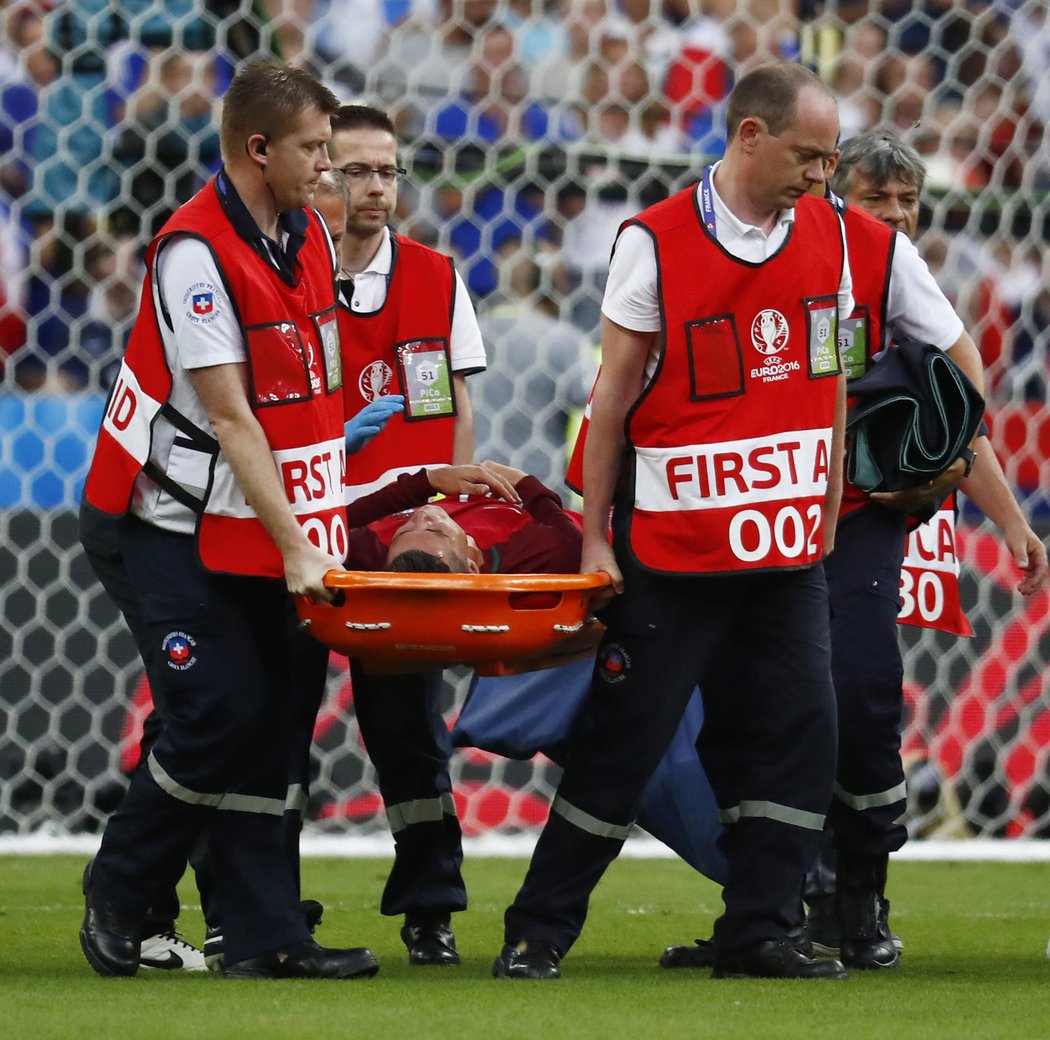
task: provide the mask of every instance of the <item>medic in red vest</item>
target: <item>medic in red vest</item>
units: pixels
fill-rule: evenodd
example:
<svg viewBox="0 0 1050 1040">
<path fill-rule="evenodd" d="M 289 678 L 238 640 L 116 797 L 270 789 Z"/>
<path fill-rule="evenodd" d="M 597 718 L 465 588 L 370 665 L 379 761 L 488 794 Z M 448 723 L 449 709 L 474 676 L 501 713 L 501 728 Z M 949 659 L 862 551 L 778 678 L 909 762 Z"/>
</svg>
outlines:
<svg viewBox="0 0 1050 1040">
<path fill-rule="evenodd" d="M 221 172 L 167 222 L 147 252 L 147 272 L 140 310 L 105 413 L 84 493 L 89 504 L 104 513 L 120 516 L 130 508 L 138 481 L 149 479 L 197 514 L 197 545 L 202 564 L 212 571 L 280 577 L 283 573 L 282 556 L 245 499 L 212 433 L 195 426 L 168 404 L 173 382 L 161 336 L 155 283 L 157 254 L 173 234 L 190 235 L 206 242 L 215 257 L 231 299 L 236 300 L 248 354 L 249 402 L 265 433 L 289 502 L 299 523 L 319 548 L 342 560 L 348 546 L 343 489 L 345 467 L 339 337 L 335 313 L 332 249 L 316 215 L 309 213 L 305 240 L 297 256 L 297 278 L 289 285 L 272 266 L 259 263 L 257 254 L 227 217 L 218 192 L 230 190 Z M 185 487 L 151 461 L 155 421 L 163 414 L 199 454 L 203 467 L 193 489 Z M 211 306 L 207 292 L 192 302 L 198 312 Z"/>
</svg>

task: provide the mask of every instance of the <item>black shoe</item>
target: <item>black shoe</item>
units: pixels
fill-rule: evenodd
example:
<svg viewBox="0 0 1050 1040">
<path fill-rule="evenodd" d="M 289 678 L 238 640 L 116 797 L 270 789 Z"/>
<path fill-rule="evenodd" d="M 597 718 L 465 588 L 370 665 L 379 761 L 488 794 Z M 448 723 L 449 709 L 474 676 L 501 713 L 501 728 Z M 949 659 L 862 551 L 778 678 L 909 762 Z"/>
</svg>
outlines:
<svg viewBox="0 0 1050 1040">
<path fill-rule="evenodd" d="M 523 941 L 515 946 L 505 945 L 492 967 L 492 976 L 499 978 L 524 979 L 556 979 L 560 977 L 560 953 L 552 944 L 535 941 Z"/>
<path fill-rule="evenodd" d="M 665 948 L 659 960 L 659 966 L 663 968 L 711 968 L 714 963 L 714 944 L 712 940 L 696 939 L 693 946 L 678 945 Z"/>
<path fill-rule="evenodd" d="M 334 949 L 321 947 L 312 940 L 307 940 L 284 952 L 240 961 L 224 968 L 223 977 L 233 979 L 273 979 L 296 978 L 353 979 L 375 976 L 379 969 L 379 965 L 372 953 L 367 948 Z"/>
<path fill-rule="evenodd" d="M 712 968 L 715 960 L 715 947 L 714 940 L 696 939 L 693 946 L 672 946 L 665 949 L 659 960 L 659 966 L 665 968 Z M 788 939 L 802 955 L 808 958 L 814 957 L 813 950 L 803 925 L 788 934 Z"/>
<path fill-rule="evenodd" d="M 221 924 L 212 924 L 207 926 L 202 950 L 204 962 L 208 970 L 217 973 L 222 973 L 224 969 L 224 938 Z M 323 923 L 322 918 L 324 907 L 318 900 L 301 900 L 299 904 L 306 925 L 311 935 Z"/>
<path fill-rule="evenodd" d="M 834 895 L 819 904 L 815 903 L 811 905 L 807 916 L 806 929 L 812 949 L 812 956 L 839 958 L 841 953 L 841 945 L 838 916 L 834 904 Z M 889 933 L 889 937 L 898 955 L 903 953 L 904 945 L 902 939 L 889 929 L 888 920 L 889 902 L 884 900 L 885 905 L 886 929 Z M 859 964 L 847 965 L 861 967 Z"/>
<path fill-rule="evenodd" d="M 848 978 L 848 974 L 842 963 L 837 960 L 817 960 L 806 956 L 787 938 L 776 940 L 767 940 L 741 950 L 727 951 L 716 951 L 712 978 L 842 979 Z"/>
<path fill-rule="evenodd" d="M 101 976 L 134 976 L 139 969 L 141 938 L 141 918 L 121 912 L 92 890 L 91 879 L 92 861 L 84 869 L 82 888 L 85 898 L 85 917 L 79 934 L 82 950 L 91 967 Z"/>
<path fill-rule="evenodd" d="M 895 969 L 900 966 L 900 940 L 890 932 L 888 921 L 889 901 L 872 892 L 847 894 L 844 901 L 845 908 L 842 923 L 841 959 L 847 966 L 861 970 Z"/>
<path fill-rule="evenodd" d="M 894 969 L 900 965 L 899 939 L 895 940 L 888 923 L 889 903 L 884 897 L 889 856 L 870 858 L 852 856 L 840 850 L 836 908 L 840 937 L 841 958 L 844 964 L 862 970 Z"/>
<path fill-rule="evenodd" d="M 399 933 L 408 950 L 408 960 L 410 965 L 435 965 L 454 966 L 460 964 L 460 957 L 456 948 L 455 936 L 447 923 L 434 922 L 428 923 L 405 924 Z"/>
</svg>

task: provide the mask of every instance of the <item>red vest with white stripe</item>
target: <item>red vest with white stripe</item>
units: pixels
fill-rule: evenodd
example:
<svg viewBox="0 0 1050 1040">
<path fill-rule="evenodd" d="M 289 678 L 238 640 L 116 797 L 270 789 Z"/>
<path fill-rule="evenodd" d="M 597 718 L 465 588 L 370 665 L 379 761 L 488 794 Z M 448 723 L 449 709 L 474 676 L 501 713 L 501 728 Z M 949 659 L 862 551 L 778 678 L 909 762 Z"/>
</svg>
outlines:
<svg viewBox="0 0 1050 1040">
<path fill-rule="evenodd" d="M 848 379 L 858 378 L 870 367 L 874 355 L 880 350 L 886 321 L 890 269 L 896 235 L 894 231 L 859 208 L 849 207 L 842 210 L 853 282 L 853 293 L 856 305 L 849 319 L 840 322 L 838 336 L 840 352 Z M 589 397 L 585 410 L 584 418 L 570 457 L 566 473 L 566 484 L 578 493 L 583 494 L 582 459 L 589 421 L 591 401 Z M 847 482 L 844 486 L 841 516 L 850 512 L 867 502 L 867 495 Z"/>
<path fill-rule="evenodd" d="M 837 299 L 844 259 L 838 217 L 825 201 L 802 197 L 796 205 L 794 225 L 778 254 L 758 264 L 734 259 L 704 230 L 692 187 L 643 212 L 635 221 L 654 236 L 660 287 L 663 351 L 656 372 L 629 414 L 626 425 L 629 454 L 629 544 L 640 565 L 655 572 L 704 574 L 806 567 L 822 557 L 823 506 L 827 485 L 839 363 L 837 349 Z"/>
<path fill-rule="evenodd" d="M 908 535 L 900 582 L 901 606 L 897 622 L 967 636 L 973 633 L 961 605 L 953 496 L 949 495 L 934 517 L 912 529 Z M 839 344 L 849 380 L 860 377 L 871 366 L 874 356 L 882 349 L 885 332 L 891 269 L 897 232 L 857 207 L 847 207 L 843 213 L 856 307 L 849 320 L 840 327 Z M 847 516 L 870 502 L 867 494 L 848 482 L 844 483 L 840 517 Z"/>
<path fill-rule="evenodd" d="M 153 294 L 154 263 L 160 243 L 171 234 L 189 234 L 206 242 L 215 258 L 226 289 L 237 309 L 248 356 L 248 400 L 267 437 L 279 475 L 296 518 L 315 543 L 342 560 L 347 544 L 343 486 L 344 461 L 343 400 L 338 371 L 339 356 L 331 252 L 318 218 L 310 211 L 307 238 L 297 257 L 297 285 L 287 285 L 232 227 L 210 182 L 166 223 L 147 253 L 147 273 L 138 316 L 104 416 L 85 490 L 87 501 L 102 512 L 120 516 L 128 509 L 137 476 L 149 459 L 154 424 L 172 389 Z M 196 538 L 201 563 L 211 571 L 278 577 L 283 576 L 283 558 L 244 497 L 222 452 L 216 451 L 205 500 L 199 504 Z"/>
<path fill-rule="evenodd" d="M 858 207 L 848 206 L 842 214 L 853 281 L 854 310 L 849 319 L 840 323 L 839 336 L 840 353 L 849 380 L 857 378 L 870 368 L 874 356 L 882 349 L 888 303 L 891 264 L 896 238 L 896 232 Z M 844 482 L 840 516 L 848 515 L 868 502 L 868 495 L 848 482 Z"/>
<path fill-rule="evenodd" d="M 454 270 L 450 258 L 392 232 L 393 259 L 385 302 L 379 310 L 366 314 L 352 313 L 340 299 L 338 310 L 343 353 L 345 407 L 347 420 L 379 396 L 406 392 L 403 369 L 398 360 L 400 349 L 418 342 L 444 352 L 446 370 L 451 381 L 451 329 L 455 292 Z M 353 501 L 391 482 L 399 475 L 425 466 L 451 464 L 456 420 L 453 400 L 452 414 L 430 417 L 407 418 L 405 414 L 393 415 L 380 435 L 347 460 L 347 501 Z"/>
</svg>

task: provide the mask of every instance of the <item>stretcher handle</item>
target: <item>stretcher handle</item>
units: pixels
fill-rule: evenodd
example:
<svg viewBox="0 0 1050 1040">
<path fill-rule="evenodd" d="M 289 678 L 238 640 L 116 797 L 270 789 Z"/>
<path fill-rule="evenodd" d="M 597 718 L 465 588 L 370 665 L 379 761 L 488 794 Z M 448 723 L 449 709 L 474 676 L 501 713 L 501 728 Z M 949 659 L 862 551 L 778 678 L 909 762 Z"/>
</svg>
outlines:
<svg viewBox="0 0 1050 1040">
<path fill-rule="evenodd" d="M 324 583 L 327 588 L 344 592 L 356 589 L 378 588 L 388 590 L 439 591 L 470 590 L 485 590 L 497 592 L 562 592 L 605 588 L 612 582 L 605 572 L 589 574 L 487 574 L 375 572 L 334 570 L 326 572 Z"/>
</svg>

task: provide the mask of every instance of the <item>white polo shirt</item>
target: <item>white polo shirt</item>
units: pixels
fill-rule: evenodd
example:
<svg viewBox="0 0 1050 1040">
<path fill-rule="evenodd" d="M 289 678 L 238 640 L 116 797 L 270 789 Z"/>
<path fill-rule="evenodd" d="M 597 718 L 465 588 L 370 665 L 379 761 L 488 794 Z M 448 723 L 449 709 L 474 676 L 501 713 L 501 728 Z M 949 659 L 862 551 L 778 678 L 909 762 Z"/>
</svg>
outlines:
<svg viewBox="0 0 1050 1040">
<path fill-rule="evenodd" d="M 963 323 L 941 290 L 915 246 L 903 232 L 897 232 L 894 253 L 891 264 L 887 311 L 886 332 L 889 338 L 906 338 L 947 350 L 956 343 L 964 330 Z"/>
<path fill-rule="evenodd" d="M 154 262 L 152 289 L 165 356 L 173 380 L 169 404 L 199 428 L 212 434 L 208 417 L 189 377 L 190 370 L 225 364 L 246 363 L 246 351 L 243 334 L 211 250 L 202 240 L 187 235 L 174 237 L 163 244 Z M 161 414 L 154 425 L 150 457 L 160 470 L 185 487 L 202 495 L 207 483 L 207 460 L 204 454 L 176 445 L 177 429 Z M 196 524 L 195 513 L 160 489 L 145 473 L 139 473 L 131 509 L 134 514 L 162 529 L 192 535 Z M 193 298 L 202 294 L 211 294 L 210 310 L 202 315 L 194 306 Z M 171 329 L 164 318 L 165 312 L 170 317 Z"/>
<path fill-rule="evenodd" d="M 618 238 L 612 258 L 601 313 L 622 327 L 638 332 L 658 332 L 661 328 L 657 267 L 654 244 L 648 232 L 633 224 L 625 229 Z M 716 236 L 719 244 L 735 257 L 751 263 L 765 261 L 780 249 L 795 219 L 794 208 L 781 211 L 776 224 L 768 234 L 760 228 L 743 222 L 732 213 L 715 190 L 712 176 L 711 191 L 716 221 Z M 844 264 L 838 295 L 838 310 L 841 318 L 848 317 L 853 310 L 852 279 L 847 258 Z M 840 220 L 840 228 L 845 249 L 845 233 Z"/>
<path fill-rule="evenodd" d="M 453 312 L 450 339 L 450 351 L 451 367 L 454 372 L 483 370 L 487 364 L 485 349 L 474 307 L 464 283 L 456 270 L 455 275 Z M 379 310 L 385 301 L 393 260 L 390 229 L 386 227 L 381 245 L 366 268 L 353 276 L 353 294 L 350 301 L 351 312 L 355 314 L 368 314 Z M 347 284 L 344 277 L 340 283 L 341 290 Z"/>
</svg>

